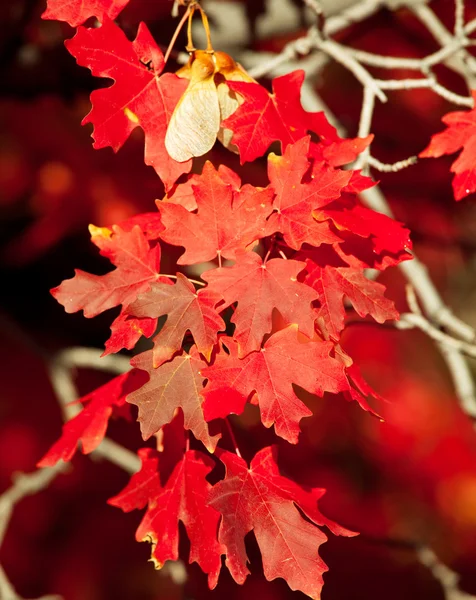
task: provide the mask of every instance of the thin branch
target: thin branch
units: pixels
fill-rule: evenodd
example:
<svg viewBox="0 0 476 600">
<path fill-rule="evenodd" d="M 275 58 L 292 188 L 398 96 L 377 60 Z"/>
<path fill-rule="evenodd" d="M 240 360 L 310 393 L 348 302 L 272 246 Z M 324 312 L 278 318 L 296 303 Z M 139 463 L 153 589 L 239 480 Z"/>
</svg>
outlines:
<svg viewBox="0 0 476 600">
<path fill-rule="evenodd" d="M 417 163 L 419 157 L 415 156 L 411 156 L 405 159 L 398 161 L 394 163 L 384 163 L 374 157 L 370 155 L 367 158 L 367 163 L 372 167 L 381 172 L 389 173 L 392 172 L 394 173 L 409 167 Z"/>
<path fill-rule="evenodd" d="M 431 572 L 433 576 L 441 585 L 444 592 L 445 600 L 475 600 L 476 596 L 460 591 L 458 587 L 459 576 L 448 567 L 441 562 L 433 551 L 428 547 L 426 546 L 421 548 L 417 551 L 417 555 L 421 563 L 427 567 Z"/>
<path fill-rule="evenodd" d="M 11 517 L 13 510 L 17 503 L 27 496 L 35 494 L 47 488 L 57 475 L 65 471 L 69 467 L 65 463 L 61 462 L 53 467 L 41 469 L 28 474 L 19 473 L 13 476 L 13 482 L 10 488 L 5 491 L 0 497 L 0 547 L 3 542 Z M 0 564 L 0 598 L 3 600 L 22 600 L 20 596 L 16 593 L 4 570 Z M 45 596 L 38 600 L 60 600 L 60 596 Z"/>
<path fill-rule="evenodd" d="M 55 362 L 59 363 L 65 367 L 70 368 L 89 368 L 118 374 L 122 374 L 130 370 L 130 358 L 116 354 L 114 355 L 101 356 L 96 348 L 78 347 L 72 347 L 58 353 L 55 358 Z"/>
<path fill-rule="evenodd" d="M 454 31 L 455 37 L 462 39 L 464 35 L 464 20 L 465 4 L 464 0 L 455 0 L 455 18 Z"/>
<path fill-rule="evenodd" d="M 320 37 L 316 29 L 311 33 L 314 42 L 315 48 L 321 50 L 345 67 L 357 78 L 364 87 L 370 89 L 374 95 L 378 97 L 380 101 L 386 103 L 387 97 L 371 74 L 349 53 L 343 50 L 344 47 L 336 43 L 332 40 L 325 40 Z"/>
<path fill-rule="evenodd" d="M 409 3 L 408 6 L 426 27 L 442 47 L 452 45 L 454 39 L 452 35 L 441 22 L 429 6 L 422 3 Z M 446 61 L 447 66 L 451 68 L 462 76 L 466 81 L 469 89 L 476 87 L 476 60 L 463 49 L 461 49 Z M 468 35 L 473 31 L 474 23 L 472 22 L 464 30 L 464 34 Z"/>
<path fill-rule="evenodd" d="M 375 104 L 375 96 L 372 88 L 365 87 L 364 90 L 363 99 L 359 123 L 358 134 L 359 137 L 364 138 L 368 136 L 370 132 L 371 125 Z M 355 169 L 365 169 L 367 164 L 367 160 L 370 155 L 370 149 L 368 146 L 359 156 L 354 165 Z"/>
<path fill-rule="evenodd" d="M 331 36 L 351 25 L 365 20 L 380 10 L 382 4 L 380 0 L 361 0 L 345 10 L 334 16 L 327 19 L 324 28 L 324 35 Z"/>
<path fill-rule="evenodd" d="M 408 329 L 417 328 L 424 332 L 434 340 L 453 348 L 470 357 L 476 358 L 476 345 L 459 340 L 443 332 L 432 324 L 424 316 L 411 313 L 402 313 L 400 316 L 400 321 L 394 323 L 398 329 Z M 476 404 L 472 411 L 472 416 L 476 416 Z"/>
</svg>

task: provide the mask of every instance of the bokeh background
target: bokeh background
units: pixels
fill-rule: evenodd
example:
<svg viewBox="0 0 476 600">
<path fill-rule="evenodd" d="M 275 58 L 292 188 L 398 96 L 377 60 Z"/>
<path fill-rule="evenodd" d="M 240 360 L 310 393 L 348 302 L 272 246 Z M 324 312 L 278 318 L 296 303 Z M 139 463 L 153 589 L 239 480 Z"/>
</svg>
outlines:
<svg viewBox="0 0 476 600">
<path fill-rule="evenodd" d="M 61 416 L 46 368 L 55 352 L 71 346 L 103 347 L 114 311 L 88 321 L 80 314 L 68 316 L 49 294 L 49 289 L 72 275 L 74 267 L 101 274 L 109 269 L 89 241 L 87 225 L 106 226 L 152 208 L 164 191 L 154 171 L 143 163 L 143 138 L 137 129 L 120 153 L 92 150 L 89 127 L 79 124 L 89 109 L 89 91 L 103 84 L 77 65 L 62 44 L 74 31 L 65 24 L 40 20 L 46 0 L 1 0 L 0 15 L 0 491 L 7 488 L 13 472 L 30 471 L 60 433 Z M 323 513 L 363 535 L 353 539 L 331 539 L 321 551 L 329 566 L 323 599 L 439 600 L 444 597 L 441 587 L 417 558 L 415 546 L 426 543 L 461 576 L 461 588 L 476 595 L 476 433 L 472 422 L 460 411 L 447 370 L 433 342 L 417 331 L 401 332 L 390 327 L 357 322 L 348 326 L 342 343 L 372 384 L 388 401 L 376 407 L 386 423 L 335 397 L 307 398 L 315 416 L 306 420 L 298 448 L 280 442 L 281 469 L 301 483 L 329 489 L 321 504 Z M 125 515 L 105 502 L 126 484 L 127 475 L 115 466 L 78 455 L 69 474 L 61 476 L 46 491 L 22 501 L 14 513 L 0 555 L 0 561 L 21 596 L 31 599 L 55 591 L 67 600 L 264 599 L 302 599 L 281 581 L 264 582 L 255 541 L 248 538 L 253 573 L 244 586 L 237 586 L 224 571 L 216 591 L 207 591 L 205 578 L 196 565 L 189 567 L 186 583 L 178 583 L 169 570 L 157 573 L 148 561 L 150 548 L 133 540 L 140 513 Z M 445 299 L 460 317 L 476 326 L 476 199 L 473 195 L 456 205 L 451 191 L 450 158 L 424 161 L 398 174 L 377 174 L 395 214 L 411 228 L 415 251 L 426 264 Z M 427 90 L 394 93 L 387 105 L 377 107 L 374 123 L 373 155 L 391 163 L 423 150 L 431 134 L 441 129 L 440 116 L 456 108 Z M 439 47 L 408 9 L 385 11 L 338 34 L 337 40 L 370 51 L 413 57 L 423 56 Z M 342 67 L 328 65 L 315 84 L 321 96 L 352 135 L 356 134 L 362 98 L 361 86 Z M 146 20 L 156 39 L 165 47 L 174 29 L 169 0 L 132 0 L 118 20 L 129 36 L 134 37 L 139 20 Z M 259 39 L 253 34 L 268 4 L 250 0 L 245 4 L 249 38 L 247 49 L 278 52 L 286 42 L 304 32 L 298 27 Z M 248 455 L 276 439 L 260 425 L 254 408 L 234 423 L 239 443 Z M 142 445 L 137 425 L 118 418 L 110 426 L 110 436 L 134 450 Z M 380 278 L 399 308 L 405 309 L 405 280 L 395 268 Z M 84 394 L 107 380 L 106 374 L 81 369 L 76 375 L 79 391 Z M 257 184 L 266 181 L 264 160 L 242 168 L 243 180 Z M 436 0 L 430 4 L 448 28 L 452 26 L 454 1 Z M 452 90 L 466 94 L 463 81 L 442 66 L 436 74 Z M 239 169 L 237 159 L 216 149 L 211 159 Z M 467 19 L 476 17 L 476 5 L 467 1 Z M 187 558 L 187 542 L 183 534 L 182 555 Z"/>
</svg>

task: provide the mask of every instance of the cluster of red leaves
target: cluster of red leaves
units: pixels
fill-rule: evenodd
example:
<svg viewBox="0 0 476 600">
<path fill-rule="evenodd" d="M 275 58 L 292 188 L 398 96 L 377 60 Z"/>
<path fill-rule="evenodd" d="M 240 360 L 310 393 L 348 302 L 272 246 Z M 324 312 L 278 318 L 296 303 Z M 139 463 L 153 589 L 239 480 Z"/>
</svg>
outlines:
<svg viewBox="0 0 476 600">
<path fill-rule="evenodd" d="M 220 126 L 230 132 L 242 163 L 261 157 L 276 142 L 282 152 L 268 154 L 268 185 L 264 188 L 242 183 L 235 171 L 206 162 L 201 173 L 189 174 L 193 161 L 177 162 L 166 153 L 165 138 L 172 113 L 190 83 L 184 78 L 164 71 L 164 56 L 143 22 L 133 43 L 112 20 L 128 1 L 96 0 L 66 4 L 51 0 L 45 17 L 65 20 L 76 27 L 92 15 L 101 20 L 101 27 L 81 27 L 66 46 L 80 64 L 115 83 L 92 94 L 92 109 L 84 122 L 93 123 L 95 147 L 119 149 L 137 125 L 145 134 L 145 163 L 153 166 L 168 191 L 155 210 L 104 229 L 91 226 L 92 241 L 115 268 L 103 277 L 80 271 L 51 292 L 69 313 L 82 310 L 87 318 L 121 306 L 104 353 L 133 349 L 142 336 L 153 337 L 154 348 L 132 359 L 133 370 L 86 397 L 84 410 L 64 426 L 62 437 L 41 461 L 42 466 L 70 459 L 80 441 L 84 453 L 93 451 L 104 437 L 109 416 L 126 401 L 137 406 L 143 438 L 158 437 L 160 452 L 147 447 L 139 451 L 143 467 L 111 503 L 127 511 L 148 506 L 136 539 L 153 541 L 153 558 L 157 566 L 178 558 L 178 523 L 182 520 L 191 542 L 190 561 L 196 561 L 208 576 L 211 589 L 217 584 L 223 554 L 233 579 L 242 584 L 248 573 L 244 537 L 253 530 L 262 554 L 265 578 L 283 577 L 291 587 L 318 599 L 326 566 L 316 551 L 327 538 L 317 525 L 340 535 L 353 535 L 321 515 L 316 505 L 324 490 L 303 488 L 279 473 L 275 449 L 263 448 L 248 466 L 238 453 L 233 454 L 220 447 L 221 428 L 230 414 L 241 414 L 248 402 L 258 406 L 263 424 L 289 443 L 298 443 L 301 419 L 312 414 L 296 392 L 295 385 L 314 395 L 339 394 L 369 410 L 367 398 L 375 395 L 338 343 L 348 315 L 344 297 L 361 318 L 369 316 L 380 323 L 399 317 L 392 302 L 384 296 L 385 286 L 365 278 L 365 268 L 383 270 L 411 257 L 409 233 L 402 225 L 359 204 L 356 194 L 373 184 L 358 172 L 342 169 L 370 144 L 371 138 L 342 140 L 322 113 L 306 113 L 299 102 L 304 74 L 300 70 L 273 80 L 273 94 L 254 81 L 227 81 L 229 95 L 240 100 L 235 111 Z M 174 274 L 160 273 L 162 243 L 184 248 L 177 263 L 183 270 Z M 225 478 L 212 485 L 207 478 L 219 460 L 226 468 Z M 190 433 L 203 445 L 207 452 L 190 448 Z M 188 279 L 191 266 L 201 279 Z"/>
</svg>

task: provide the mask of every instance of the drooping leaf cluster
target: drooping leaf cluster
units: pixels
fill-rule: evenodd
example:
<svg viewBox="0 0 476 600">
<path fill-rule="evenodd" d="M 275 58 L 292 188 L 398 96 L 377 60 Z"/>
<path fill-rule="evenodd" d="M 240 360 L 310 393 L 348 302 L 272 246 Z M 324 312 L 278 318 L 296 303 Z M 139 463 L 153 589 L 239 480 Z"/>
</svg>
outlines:
<svg viewBox="0 0 476 600">
<path fill-rule="evenodd" d="M 114 81 L 91 95 L 92 109 L 83 122 L 93 124 L 94 147 L 120 149 L 134 128 L 141 127 L 145 137 L 145 163 L 153 167 L 164 184 L 165 195 L 151 212 L 108 227 L 90 227 L 92 241 L 114 268 L 103 276 L 78 271 L 51 292 L 70 314 L 81 310 L 88 319 L 114 307 L 121 307 L 105 346 L 105 355 L 134 348 L 143 335 L 152 340 L 153 348 L 132 358 L 132 370 L 85 397 L 83 411 L 63 426 L 62 436 L 39 463 L 44 466 L 71 459 L 80 442 L 84 454 L 95 450 L 105 435 L 108 418 L 126 403 L 136 406 L 143 439 L 155 438 L 158 450 L 148 445 L 139 451 L 143 467 L 110 503 L 126 511 L 147 508 L 136 538 L 153 542 L 152 557 L 157 567 L 178 558 L 179 520 L 183 523 L 190 541 L 190 562 L 196 561 L 207 575 L 211 589 L 217 584 L 223 558 L 234 580 L 243 584 L 248 572 L 244 537 L 253 530 L 262 554 L 265 578 L 283 577 L 291 588 L 319 599 L 326 567 L 317 550 L 326 538 L 321 526 L 340 536 L 354 534 L 321 515 L 316 505 L 325 489 L 305 489 L 279 472 L 275 448 L 265 447 L 247 464 L 238 452 L 227 451 L 229 415 L 242 413 L 249 402 L 259 408 L 262 424 L 289 443 L 298 444 L 301 420 L 312 413 L 299 395 L 299 387 L 314 395 L 339 394 L 372 412 L 368 397 L 377 397 L 339 343 L 348 318 L 371 318 L 381 323 L 399 316 L 383 285 L 366 277 L 367 268 L 382 271 L 411 257 L 409 233 L 401 224 L 360 204 L 357 194 L 374 184 L 359 172 L 344 168 L 369 146 L 373 138 L 341 139 L 322 113 L 307 113 L 299 103 L 304 74 L 301 70 L 274 79 L 271 93 L 223 53 L 192 51 L 189 65 L 175 74 L 163 72 L 166 59 L 143 22 L 132 43 L 114 20 L 128 1 L 101 0 L 61 2 L 50 0 L 44 17 L 65 20 L 79 29 L 66 46 L 79 64 L 90 69 L 93 75 Z M 267 154 L 268 183 L 264 188 L 242 182 L 239 175 L 227 167 L 206 162 L 200 171 L 192 158 L 205 154 L 216 140 L 240 156 L 242 164 Z M 175 273 L 163 273 L 160 266 L 164 243 L 182 249 Z M 226 469 L 225 477 L 212 486 L 208 477 L 219 461 Z M 98 27 L 81 26 L 92 15 L 102 22 Z"/>
</svg>

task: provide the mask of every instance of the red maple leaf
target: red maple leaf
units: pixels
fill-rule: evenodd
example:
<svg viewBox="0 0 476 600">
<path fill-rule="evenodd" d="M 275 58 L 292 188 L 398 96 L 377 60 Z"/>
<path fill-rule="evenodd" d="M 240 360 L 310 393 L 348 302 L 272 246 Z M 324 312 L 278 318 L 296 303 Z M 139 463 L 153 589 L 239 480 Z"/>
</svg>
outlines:
<svg viewBox="0 0 476 600">
<path fill-rule="evenodd" d="M 309 113 L 304 110 L 301 104 L 301 89 L 305 76 L 304 71 L 298 70 L 273 80 L 273 95 L 257 83 L 237 81 L 226 81 L 229 88 L 243 97 L 244 101 L 232 115 L 222 123 L 222 127 L 233 131 L 232 142 L 239 148 L 241 163 L 252 161 L 263 155 L 274 141 L 280 141 L 284 152 L 288 145 L 301 139 L 310 131 L 317 133 L 326 147 L 318 151 L 324 152 L 323 159 L 333 166 L 339 166 L 353 160 L 372 141 L 373 135 L 362 139 L 344 140 L 339 137 L 334 127 L 330 126 L 323 112 Z"/>
<path fill-rule="evenodd" d="M 64 21 L 73 27 L 77 27 L 93 16 L 102 22 L 111 19 L 115 19 L 130 0 L 47 0 L 47 7 L 45 11 L 42 15 L 42 19 Z"/>
<path fill-rule="evenodd" d="M 161 568 L 166 560 L 178 560 L 179 520 L 183 523 L 190 541 L 190 563 L 197 562 L 203 571 L 208 574 L 209 589 L 216 587 L 221 566 L 221 556 L 226 549 L 217 541 L 217 530 L 220 513 L 208 504 L 208 496 L 212 487 L 205 478 L 215 465 L 209 456 L 197 451 L 191 450 L 184 454 L 183 459 L 177 464 L 166 485 L 157 492 L 149 501 L 149 507 L 136 533 L 136 540 L 141 541 L 148 541 L 153 543 L 152 558 L 156 568 Z M 135 482 L 139 485 L 144 481 L 138 477 Z M 136 493 L 141 494 L 140 486 Z M 158 483 L 154 482 L 154 488 Z"/>
<path fill-rule="evenodd" d="M 123 308 L 121 312 L 113 322 L 110 327 L 111 331 L 111 335 L 105 344 L 105 350 L 102 356 L 118 352 L 123 349 L 132 350 L 142 336 L 151 337 L 154 333 L 157 327 L 157 319 L 151 318 L 139 318 L 131 317 Z"/>
<path fill-rule="evenodd" d="M 124 232 L 119 226 L 113 226 L 112 230 L 90 226 L 93 241 L 100 249 L 101 254 L 109 259 L 117 268 L 104 276 L 98 276 L 79 270 L 75 270 L 75 276 L 62 282 L 58 287 L 51 290 L 52 294 L 58 302 L 64 306 L 66 312 L 71 313 L 83 310 L 85 317 L 93 317 L 106 310 L 121 304 L 126 306 L 135 300 L 138 294 L 148 289 L 152 281 L 158 280 L 160 265 L 160 248 L 158 244 L 152 249 L 140 228 L 137 224 L 130 232 Z"/>
<path fill-rule="evenodd" d="M 224 342 L 230 353 L 220 352 L 217 356 L 213 365 L 202 370 L 202 375 L 209 380 L 203 393 L 205 397 L 204 410 L 206 420 L 227 416 L 231 412 L 238 413 L 242 411 L 247 400 L 254 391 L 257 395 L 263 424 L 267 427 L 275 426 L 276 433 L 291 443 L 297 443 L 300 431 L 299 423 L 302 418 L 313 414 L 295 394 L 293 384 L 297 385 L 318 396 L 322 396 L 324 392 L 336 393 L 350 389 L 342 362 L 330 356 L 333 346 L 333 342 L 313 341 L 299 341 L 297 326 L 290 326 L 270 336 L 260 351 L 252 352 L 242 359 L 238 358 L 238 353 L 232 341 Z M 232 407 L 228 406 L 228 397 L 232 398 Z"/>
<path fill-rule="evenodd" d="M 138 370 L 134 369 L 119 376 L 82 398 L 81 401 L 85 406 L 80 413 L 64 424 L 61 437 L 49 450 L 37 465 L 41 467 L 53 466 L 61 459 L 65 461 L 70 461 L 76 451 L 79 441 L 81 441 L 83 454 L 88 454 L 94 451 L 105 437 L 108 421 L 112 413 L 114 406 L 121 406 L 125 403 L 126 395 L 140 387 L 144 382 L 144 374 Z"/>
<path fill-rule="evenodd" d="M 108 504 L 118 507 L 125 512 L 129 512 L 135 509 L 143 509 L 151 499 L 157 496 L 161 490 L 159 475 L 159 455 L 156 450 L 149 448 L 141 448 L 138 452 L 141 462 L 141 468 L 137 473 L 133 474 L 125 488 L 118 494 L 108 500 Z"/>
<path fill-rule="evenodd" d="M 136 317 L 147 317 L 155 319 L 160 316 L 167 315 L 167 320 L 158 335 L 154 338 L 155 346 L 153 353 L 154 368 L 158 366 L 169 359 L 181 348 L 183 339 L 187 331 L 191 332 L 198 350 L 209 360 L 213 347 L 217 340 L 217 332 L 225 329 L 225 323 L 214 308 L 220 298 L 206 290 L 201 290 L 197 293 L 191 282 L 182 273 L 177 273 L 177 282 L 173 286 L 163 283 L 152 283 L 149 291 L 139 296 L 136 301 L 127 308 L 127 312 Z"/>
<path fill-rule="evenodd" d="M 179 163 L 170 158 L 165 149 L 165 134 L 174 108 L 189 82 L 169 73 L 159 76 L 164 66 L 164 57 L 145 24 L 141 23 L 135 41 L 130 43 L 122 30 L 112 21 L 106 19 L 101 27 L 91 29 L 80 27 L 74 37 L 65 44 L 80 65 L 90 68 L 93 75 L 113 79 L 114 83 L 110 87 L 95 91 L 91 95 L 92 109 L 82 122 L 94 124 L 94 148 L 111 146 L 116 152 L 121 147 L 134 129 L 140 125 L 145 133 L 145 163 L 154 167 L 168 190 L 179 176 L 191 169 L 191 161 Z"/>
<path fill-rule="evenodd" d="M 183 352 L 171 361 L 154 368 L 152 362 L 152 351 L 145 352 L 132 359 L 131 364 L 136 367 L 149 373 L 149 381 L 139 389 L 128 396 L 127 402 L 137 405 L 139 410 L 138 419 L 140 423 L 143 438 L 147 439 L 157 432 L 166 424 L 171 422 L 177 409 L 181 407 L 184 417 L 184 427 L 192 432 L 197 439 L 201 441 L 210 452 L 214 451 L 220 435 L 211 436 L 203 414 L 203 397 L 201 393 L 204 381 L 200 371 L 207 365 L 200 357 L 194 345 L 189 353 Z"/>
<path fill-rule="evenodd" d="M 306 490 L 280 474 L 276 461 L 275 451 L 268 446 L 256 454 L 249 468 L 244 460 L 236 455 L 223 451 L 219 451 L 219 457 L 226 467 L 226 478 L 215 485 L 209 495 L 209 504 L 222 514 L 218 540 L 226 547 L 226 564 L 236 582 L 242 584 L 248 575 L 247 558 L 244 538 L 250 531 L 254 532 L 262 557 L 264 574 L 268 581 L 282 576 L 292 590 L 299 590 L 317 600 L 320 596 L 323 583 L 323 574 L 328 568 L 317 552 L 319 548 L 327 539 L 326 535 L 315 525 L 326 526 L 336 535 L 352 536 L 356 535 L 324 517 L 317 508 L 317 502 L 325 492 L 322 488 Z M 308 519 L 303 518 L 301 510 Z"/>
<path fill-rule="evenodd" d="M 167 203 L 171 202 L 182 206 L 189 211 L 193 211 L 197 209 L 197 204 L 194 193 L 194 187 L 199 186 L 202 178 L 201 174 L 190 174 L 185 182 L 175 185 L 168 193 L 164 199 Z M 241 187 L 241 179 L 233 170 L 221 164 L 218 167 L 218 174 L 223 183 L 231 186 L 233 190 L 238 191 Z M 157 205 L 159 208 L 163 205 L 163 201 L 157 200 Z"/>
<path fill-rule="evenodd" d="M 393 302 L 384 296 L 385 286 L 369 279 L 364 275 L 363 268 L 352 267 L 347 264 L 329 247 L 323 247 L 302 256 L 307 256 L 307 273 L 304 281 L 318 293 L 320 306 L 317 310 L 318 316 L 323 320 L 328 333 L 337 340 L 344 327 L 345 310 L 343 302 L 345 296 L 349 299 L 358 315 L 362 317 L 370 314 L 379 324 L 389 320 L 398 319 L 398 313 L 395 308 Z"/>
<path fill-rule="evenodd" d="M 461 153 L 451 166 L 451 172 L 455 173 L 452 184 L 455 198 L 457 201 L 476 191 L 476 168 L 474 158 L 476 154 L 476 106 L 470 110 L 451 112 L 445 115 L 441 120 L 447 125 L 447 129 L 432 136 L 430 144 L 418 155 L 423 158 L 437 158 L 447 154 L 452 154 L 462 149 Z M 476 105 L 476 90 L 472 90 L 472 96 Z"/>
<path fill-rule="evenodd" d="M 304 182 L 303 178 L 310 169 L 310 162 L 307 157 L 309 152 L 310 137 L 306 137 L 293 144 L 288 145 L 283 156 L 278 156 L 271 152 L 268 158 L 268 174 L 271 185 L 276 194 L 273 204 L 275 211 L 268 220 L 267 236 L 277 231 L 283 233 L 285 242 L 292 248 L 299 250 L 304 242 L 318 247 L 322 243 L 330 244 L 342 240 L 331 229 L 327 221 L 319 222 L 313 218 L 313 211 L 327 204 L 340 197 L 343 189 L 348 183 L 351 177 L 351 171 L 342 171 L 333 169 L 322 163 L 315 163 L 308 182 Z"/>
<path fill-rule="evenodd" d="M 128 232 L 132 230 L 135 225 L 138 225 L 148 240 L 157 240 L 164 228 L 160 218 L 160 214 L 157 212 L 152 213 L 140 213 L 117 223 L 118 226 L 123 230 Z"/>
<path fill-rule="evenodd" d="M 218 307 L 223 310 L 237 301 L 238 304 L 231 321 L 236 324 L 235 339 L 238 343 L 238 356 L 243 357 L 250 352 L 260 349 L 264 334 L 271 333 L 273 309 L 277 309 L 287 323 L 297 323 L 301 332 L 308 337 L 313 337 L 315 314 L 311 304 L 318 297 L 311 288 L 297 281 L 297 276 L 305 268 L 305 263 L 297 261 L 278 258 L 263 262 L 257 253 L 237 254 L 237 262 L 230 268 L 221 268 L 209 270 L 202 274 L 202 278 L 209 283 L 208 290 L 221 297 L 225 302 Z"/>
<path fill-rule="evenodd" d="M 375 254 L 379 255 L 388 254 L 411 257 L 407 254 L 412 249 L 412 243 L 410 239 L 410 231 L 399 222 L 383 214 L 362 206 L 354 197 L 346 196 L 314 212 L 314 217 L 320 221 L 327 219 L 331 219 L 339 231 L 349 231 L 354 236 L 359 236 L 371 242 Z"/>
<path fill-rule="evenodd" d="M 271 212 L 272 190 L 256 188 L 248 184 L 239 189 L 235 188 L 207 161 L 200 176 L 193 176 L 192 190 L 198 211 L 193 213 L 179 203 L 162 202 L 158 205 L 165 230 L 161 234 L 161 238 L 168 243 L 185 247 L 185 253 L 177 260 L 178 264 L 185 265 L 210 261 L 217 256 L 233 260 L 238 249 L 246 250 L 258 240 L 266 235 L 266 219 Z"/>
<path fill-rule="evenodd" d="M 335 167 L 343 166 L 352 162 L 368 147 L 375 136 L 371 134 L 364 138 L 341 138 L 334 127 L 330 125 L 324 113 L 318 113 L 314 115 L 312 126 L 312 131 L 316 133 L 320 136 L 320 143 L 311 143 L 310 152 L 310 156 L 319 161 L 324 161 L 329 165 Z"/>
</svg>

